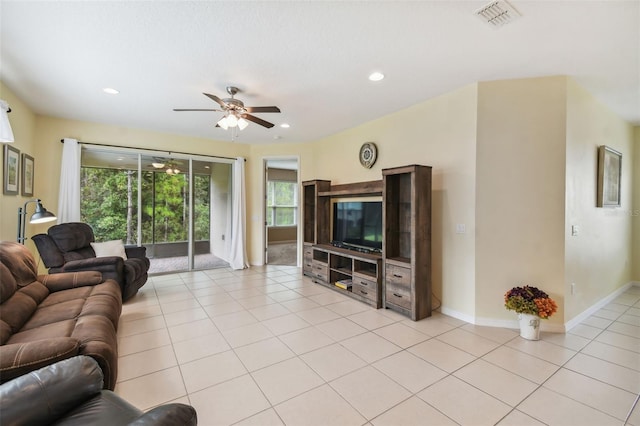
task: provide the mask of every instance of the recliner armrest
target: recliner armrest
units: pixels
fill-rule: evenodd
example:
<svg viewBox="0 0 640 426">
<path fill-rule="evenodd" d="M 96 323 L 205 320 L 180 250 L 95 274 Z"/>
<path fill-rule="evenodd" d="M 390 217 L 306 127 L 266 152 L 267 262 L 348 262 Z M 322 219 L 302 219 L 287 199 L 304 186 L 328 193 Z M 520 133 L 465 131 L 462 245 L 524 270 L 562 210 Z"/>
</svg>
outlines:
<svg viewBox="0 0 640 426">
<path fill-rule="evenodd" d="M 196 411 L 192 406 L 179 403 L 170 403 L 155 408 L 143 414 L 137 419 L 129 424 L 129 426 L 171 426 L 175 425 L 188 426 L 197 426 L 197 416 Z"/>
<path fill-rule="evenodd" d="M 125 251 L 128 258 L 142 258 L 146 257 L 146 247 L 142 246 L 125 246 Z"/>
<path fill-rule="evenodd" d="M 110 256 L 108 257 L 96 257 L 70 261 L 64 264 L 63 269 L 64 272 L 92 271 L 109 272 L 115 272 L 121 275 L 124 264 L 124 260 L 118 256 Z"/>
<path fill-rule="evenodd" d="M 44 366 L 75 356 L 79 353 L 80 344 L 77 339 L 69 337 L 59 337 L 22 343 L 7 344 L 0 346 L 0 383 L 3 383 Z"/>
<path fill-rule="evenodd" d="M 84 356 L 78 356 L 55 363 L 0 385 L 0 401 L 2 401 L 2 423 L 7 425 L 20 424 L 51 424 L 77 405 L 102 391 L 102 372 L 97 364 L 92 358 Z"/>
<path fill-rule="evenodd" d="M 79 272 L 67 272 L 45 275 L 39 275 L 37 279 L 52 292 L 54 292 L 84 286 L 91 286 L 99 284 L 104 281 L 101 272 L 97 271 L 81 271 Z"/>
</svg>

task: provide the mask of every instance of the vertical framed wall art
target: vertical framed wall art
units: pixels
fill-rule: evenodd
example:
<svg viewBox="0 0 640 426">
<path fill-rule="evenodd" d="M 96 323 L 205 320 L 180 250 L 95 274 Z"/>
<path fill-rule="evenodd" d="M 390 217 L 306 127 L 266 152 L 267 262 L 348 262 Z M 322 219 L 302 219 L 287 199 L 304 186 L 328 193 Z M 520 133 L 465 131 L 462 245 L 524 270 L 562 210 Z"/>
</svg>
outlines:
<svg viewBox="0 0 640 426">
<path fill-rule="evenodd" d="M 5 143 L 4 148 L 3 175 L 3 194 L 8 195 L 17 195 L 19 186 L 19 173 L 20 151 Z"/>
<path fill-rule="evenodd" d="M 597 207 L 621 207 L 621 187 L 622 157 L 621 153 L 605 145 L 598 147 L 598 169 L 597 192 Z"/>
<path fill-rule="evenodd" d="M 24 196 L 33 196 L 34 180 L 34 158 L 27 154 L 22 153 L 22 158 L 21 186 L 21 194 Z"/>
</svg>

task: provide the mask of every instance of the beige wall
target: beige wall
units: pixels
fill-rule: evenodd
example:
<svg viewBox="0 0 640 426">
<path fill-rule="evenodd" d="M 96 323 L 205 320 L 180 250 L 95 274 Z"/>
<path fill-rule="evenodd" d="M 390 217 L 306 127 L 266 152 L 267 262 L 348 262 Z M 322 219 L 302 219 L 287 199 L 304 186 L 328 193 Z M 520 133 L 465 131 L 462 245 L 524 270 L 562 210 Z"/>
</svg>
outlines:
<svg viewBox="0 0 640 426">
<path fill-rule="evenodd" d="M 565 228 L 565 298 L 566 320 L 573 318 L 617 289 L 631 281 L 632 245 L 632 217 L 633 127 L 607 109 L 590 94 L 572 80 L 568 78 L 567 103 L 566 215 Z M 607 145 L 623 154 L 621 208 L 596 208 L 597 171 L 597 150 L 599 145 Z M 579 231 L 577 237 L 571 234 L 572 225 L 578 226 Z M 575 292 L 571 294 L 571 283 L 575 283 Z"/>
<path fill-rule="evenodd" d="M 566 77 L 551 77 L 479 83 L 478 106 L 476 234 L 476 316 L 486 322 L 495 319 L 515 320 L 515 314 L 503 308 L 503 294 L 515 285 L 534 285 L 547 292 L 558 303 L 560 312 L 549 320 L 561 324 L 563 320 L 562 308 L 564 291 L 564 207 Z"/>
<path fill-rule="evenodd" d="M 631 213 L 633 224 L 633 236 L 632 277 L 637 283 L 640 283 L 640 126 L 635 127 L 635 139 L 633 151 L 634 155 L 633 165 L 632 163 L 634 181 L 633 188 L 633 209 Z"/>
</svg>

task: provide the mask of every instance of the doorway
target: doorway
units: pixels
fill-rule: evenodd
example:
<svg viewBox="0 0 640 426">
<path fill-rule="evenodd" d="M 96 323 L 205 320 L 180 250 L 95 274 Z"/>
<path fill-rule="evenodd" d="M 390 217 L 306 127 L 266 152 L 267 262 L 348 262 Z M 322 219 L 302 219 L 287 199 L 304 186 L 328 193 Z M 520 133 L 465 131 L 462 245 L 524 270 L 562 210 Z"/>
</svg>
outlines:
<svg viewBox="0 0 640 426">
<path fill-rule="evenodd" d="M 299 250 L 298 234 L 300 209 L 299 208 L 299 182 L 298 157 L 279 157 L 264 159 L 264 186 L 265 236 L 265 264 L 275 265 L 298 266 Z"/>
</svg>

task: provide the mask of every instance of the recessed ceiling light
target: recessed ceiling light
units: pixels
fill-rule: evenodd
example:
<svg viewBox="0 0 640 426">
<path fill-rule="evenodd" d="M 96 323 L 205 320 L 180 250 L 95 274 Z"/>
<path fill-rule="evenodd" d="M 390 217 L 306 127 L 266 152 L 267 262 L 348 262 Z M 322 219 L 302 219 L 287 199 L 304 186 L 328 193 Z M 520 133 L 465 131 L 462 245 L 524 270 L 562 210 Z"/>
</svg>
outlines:
<svg viewBox="0 0 640 426">
<path fill-rule="evenodd" d="M 380 72 L 373 72 L 368 77 L 370 81 L 379 81 L 383 79 L 384 79 L 385 75 Z"/>
<path fill-rule="evenodd" d="M 108 88 L 104 88 L 103 91 L 105 93 L 113 95 L 119 94 L 119 91 L 115 89 L 107 87 Z"/>
<path fill-rule="evenodd" d="M 283 123 L 279 125 L 281 126 L 279 127 L 284 128 L 290 128 L 290 125 L 287 123 Z"/>
</svg>

